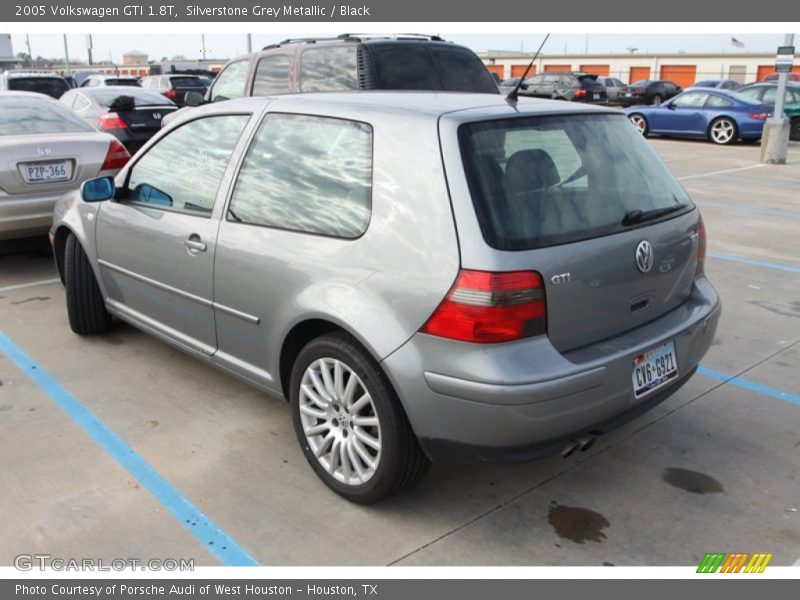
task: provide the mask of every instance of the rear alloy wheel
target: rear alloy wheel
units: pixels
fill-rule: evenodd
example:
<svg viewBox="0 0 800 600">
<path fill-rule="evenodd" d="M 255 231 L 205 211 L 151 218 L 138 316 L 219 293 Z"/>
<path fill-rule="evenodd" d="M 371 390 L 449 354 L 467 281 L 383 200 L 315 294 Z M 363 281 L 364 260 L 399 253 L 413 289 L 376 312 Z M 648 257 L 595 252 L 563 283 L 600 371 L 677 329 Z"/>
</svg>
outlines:
<svg viewBox="0 0 800 600">
<path fill-rule="evenodd" d="M 328 487 L 348 500 L 361 503 L 375 502 L 393 494 L 417 481 L 425 471 L 428 462 L 413 433 L 397 397 L 387 377 L 375 360 L 349 336 L 343 333 L 333 333 L 313 340 L 300 353 L 293 368 L 291 380 L 291 402 L 295 431 L 309 464 Z"/>
<path fill-rule="evenodd" d="M 656 106 L 658 106 L 662 103 L 663 99 L 662 98 L 659 94 L 655 94 L 652 98 L 652 104 Z"/>
<path fill-rule="evenodd" d="M 794 117 L 790 122 L 790 139 L 793 141 L 800 141 L 800 117 Z"/>
<path fill-rule="evenodd" d="M 111 316 L 106 309 L 99 287 L 89 260 L 84 250 L 74 234 L 69 234 L 65 245 L 64 268 L 64 279 L 67 309 L 70 326 L 73 332 L 80 335 L 92 335 L 107 332 L 111 326 Z"/>
<path fill-rule="evenodd" d="M 629 120 L 643 136 L 647 136 L 649 131 L 648 124 L 646 118 L 642 114 L 638 113 L 634 113 L 629 116 Z"/>
<path fill-rule="evenodd" d="M 713 142 L 720 145 L 731 144 L 737 141 L 738 137 L 738 130 L 735 122 L 729 118 L 725 117 L 721 117 L 713 121 L 709 127 L 708 137 Z"/>
</svg>

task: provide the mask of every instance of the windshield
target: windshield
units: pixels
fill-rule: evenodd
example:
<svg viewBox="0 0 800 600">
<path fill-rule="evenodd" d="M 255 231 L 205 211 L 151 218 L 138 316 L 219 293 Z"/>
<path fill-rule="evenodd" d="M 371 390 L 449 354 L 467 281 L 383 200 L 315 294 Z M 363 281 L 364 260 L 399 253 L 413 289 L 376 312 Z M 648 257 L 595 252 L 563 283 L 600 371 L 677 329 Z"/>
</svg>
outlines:
<svg viewBox="0 0 800 600">
<path fill-rule="evenodd" d="M 108 86 L 123 86 L 140 87 L 139 83 L 136 79 L 130 78 L 110 78 L 105 80 L 105 84 Z"/>
<path fill-rule="evenodd" d="M 69 90 L 69 86 L 65 80 L 57 77 L 26 77 L 16 78 L 17 77 L 8 79 L 8 90 L 25 91 L 42 93 L 57 99 L 65 92 Z"/>
<path fill-rule="evenodd" d="M 188 77 L 185 76 L 181 77 L 171 77 L 170 80 L 174 88 L 175 87 L 194 87 L 198 88 L 205 87 L 203 83 L 199 78 L 195 77 Z"/>
<path fill-rule="evenodd" d="M 716 87 L 720 82 L 717 80 L 703 80 L 705 81 L 701 81 L 695 82 L 694 86 L 697 87 Z"/>
<path fill-rule="evenodd" d="M 473 201 L 484 238 L 490 246 L 505 250 L 526 250 L 597 237 L 628 229 L 623 220 L 630 211 L 649 211 L 686 205 L 665 219 L 692 209 L 693 205 L 683 189 L 643 138 L 622 115 L 572 115 L 564 116 L 519 118 L 461 125 L 459 134 L 462 156 Z"/>
<path fill-rule="evenodd" d="M 55 102 L 45 99 L 41 100 L 28 97 L 6 97 L 0 99 L 0 136 L 48 133 L 64 133 L 94 131 L 84 120 Z"/>
</svg>

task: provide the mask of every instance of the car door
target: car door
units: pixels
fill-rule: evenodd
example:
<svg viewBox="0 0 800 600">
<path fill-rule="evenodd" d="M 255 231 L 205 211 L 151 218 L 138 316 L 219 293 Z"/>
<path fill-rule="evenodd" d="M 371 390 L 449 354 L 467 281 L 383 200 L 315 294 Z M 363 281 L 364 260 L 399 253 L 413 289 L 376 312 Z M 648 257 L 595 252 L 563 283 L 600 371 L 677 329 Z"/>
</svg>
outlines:
<svg viewBox="0 0 800 600">
<path fill-rule="evenodd" d="M 164 136 L 118 177 L 118 188 L 115 200 L 102 204 L 97 217 L 96 232 L 98 261 L 109 307 L 118 313 L 195 351 L 208 355 L 217 347 L 213 308 L 213 262 L 221 208 L 216 197 L 225 192 L 230 159 L 250 115 L 244 114 L 205 116 L 189 122 Z"/>
<path fill-rule="evenodd" d="M 226 368 L 265 388 L 276 390 L 278 355 L 292 317 L 315 292 L 312 283 L 329 274 L 332 265 L 356 264 L 363 249 L 358 243 L 369 222 L 371 211 L 372 163 L 372 127 L 366 123 L 323 116 L 276 113 L 268 113 L 260 125 L 246 154 L 232 191 L 229 208 L 220 225 L 214 269 L 214 289 L 218 350 L 214 360 Z"/>
<path fill-rule="evenodd" d="M 705 92 L 694 92 L 690 91 L 678 96 L 662 105 L 654 111 L 654 116 L 652 123 L 651 131 L 668 134 L 699 135 L 705 133 L 705 119 L 703 114 L 705 102 L 709 95 Z"/>
</svg>

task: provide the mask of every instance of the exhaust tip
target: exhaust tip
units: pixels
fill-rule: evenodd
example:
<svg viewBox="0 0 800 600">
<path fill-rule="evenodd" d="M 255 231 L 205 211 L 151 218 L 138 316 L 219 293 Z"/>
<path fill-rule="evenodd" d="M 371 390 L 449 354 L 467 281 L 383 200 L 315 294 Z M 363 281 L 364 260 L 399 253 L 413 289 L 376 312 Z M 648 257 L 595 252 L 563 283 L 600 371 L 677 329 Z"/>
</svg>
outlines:
<svg viewBox="0 0 800 600">
<path fill-rule="evenodd" d="M 584 452 L 590 448 L 595 444 L 598 439 L 597 435 L 590 434 L 586 434 L 586 435 L 579 437 L 576 441 L 578 444 L 581 452 Z"/>
<path fill-rule="evenodd" d="M 581 447 L 580 443 L 576 440 L 573 439 L 568 442 L 560 454 L 562 458 L 566 458 L 570 456 L 580 449 Z"/>
</svg>

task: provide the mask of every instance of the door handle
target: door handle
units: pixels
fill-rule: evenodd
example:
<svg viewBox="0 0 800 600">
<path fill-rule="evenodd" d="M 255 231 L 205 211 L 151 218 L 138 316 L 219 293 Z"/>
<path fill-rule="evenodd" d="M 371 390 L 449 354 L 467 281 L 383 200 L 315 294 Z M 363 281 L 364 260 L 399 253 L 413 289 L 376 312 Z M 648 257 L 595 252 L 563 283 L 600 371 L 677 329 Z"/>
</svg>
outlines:
<svg viewBox="0 0 800 600">
<path fill-rule="evenodd" d="M 190 253 L 195 254 L 201 252 L 205 252 L 207 249 L 207 245 L 201 241 L 201 238 L 196 234 L 192 234 L 188 239 L 184 241 L 184 245 L 189 249 Z"/>
</svg>

